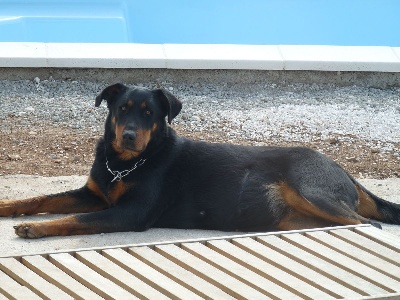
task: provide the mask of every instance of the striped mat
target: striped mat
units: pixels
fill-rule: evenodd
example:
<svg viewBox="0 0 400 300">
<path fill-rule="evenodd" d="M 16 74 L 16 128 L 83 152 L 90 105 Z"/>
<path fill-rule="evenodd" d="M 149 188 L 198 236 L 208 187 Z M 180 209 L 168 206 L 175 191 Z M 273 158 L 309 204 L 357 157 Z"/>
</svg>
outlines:
<svg viewBox="0 0 400 300">
<path fill-rule="evenodd" d="M 400 241 L 395 236 L 372 227 L 361 225 L 324 228 L 320 229 L 231 236 L 197 240 L 83 249 L 51 253 L 0 258 L 0 299 L 186 299 L 400 299 Z"/>
</svg>

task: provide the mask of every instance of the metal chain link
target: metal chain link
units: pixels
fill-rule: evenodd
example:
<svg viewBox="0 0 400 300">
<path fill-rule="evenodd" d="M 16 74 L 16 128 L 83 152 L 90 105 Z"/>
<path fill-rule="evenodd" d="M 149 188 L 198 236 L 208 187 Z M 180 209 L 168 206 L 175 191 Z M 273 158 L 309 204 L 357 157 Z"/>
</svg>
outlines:
<svg viewBox="0 0 400 300">
<path fill-rule="evenodd" d="M 127 175 L 138 167 L 143 165 L 145 163 L 146 159 L 141 159 L 137 162 L 135 164 L 132 168 L 128 170 L 118 171 L 114 171 L 110 169 L 108 164 L 108 160 L 106 157 L 106 164 L 107 170 L 115 177 L 110 181 L 113 182 L 116 180 L 119 181 L 124 177 L 127 176 Z"/>
</svg>

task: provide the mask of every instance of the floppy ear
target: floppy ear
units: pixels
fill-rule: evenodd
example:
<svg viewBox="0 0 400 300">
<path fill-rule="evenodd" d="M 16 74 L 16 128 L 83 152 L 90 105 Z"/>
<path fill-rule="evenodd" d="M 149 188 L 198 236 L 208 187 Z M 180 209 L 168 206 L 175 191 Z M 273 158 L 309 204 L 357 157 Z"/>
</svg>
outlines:
<svg viewBox="0 0 400 300">
<path fill-rule="evenodd" d="M 102 100 L 106 100 L 109 108 L 110 103 L 114 100 L 114 97 L 124 92 L 127 88 L 124 84 L 120 83 L 119 83 L 106 87 L 96 98 L 95 103 L 95 107 L 99 107 L 102 101 Z"/>
<path fill-rule="evenodd" d="M 166 114 L 168 117 L 168 123 L 171 124 L 172 120 L 178 115 L 181 110 L 182 106 L 182 103 L 172 94 L 168 91 L 162 88 L 155 90 L 159 100 L 161 101 L 162 106 L 166 112 Z"/>
</svg>

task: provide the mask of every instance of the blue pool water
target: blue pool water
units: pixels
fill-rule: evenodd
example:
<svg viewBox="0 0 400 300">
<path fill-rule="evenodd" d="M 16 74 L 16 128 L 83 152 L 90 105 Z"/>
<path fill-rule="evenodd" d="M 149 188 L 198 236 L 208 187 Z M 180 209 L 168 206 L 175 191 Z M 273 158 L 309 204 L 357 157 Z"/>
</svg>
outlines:
<svg viewBox="0 0 400 300">
<path fill-rule="evenodd" d="M 118 43 L 151 43 L 220 44 L 262 44 L 271 45 L 288 44 L 307 45 L 400 46 L 400 0 L 67 0 L 0 0 L 0 42 L 95 42 Z"/>
</svg>

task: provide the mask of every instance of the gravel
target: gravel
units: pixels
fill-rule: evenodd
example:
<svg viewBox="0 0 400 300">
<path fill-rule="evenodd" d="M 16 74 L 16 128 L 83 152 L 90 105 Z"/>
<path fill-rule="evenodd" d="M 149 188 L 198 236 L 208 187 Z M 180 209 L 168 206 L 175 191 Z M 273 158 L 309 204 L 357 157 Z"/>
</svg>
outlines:
<svg viewBox="0 0 400 300">
<path fill-rule="evenodd" d="M 184 110 L 175 122 L 192 131 L 212 130 L 224 123 L 223 129 L 233 138 L 237 136 L 261 140 L 267 138 L 288 141 L 310 141 L 314 139 L 326 139 L 333 136 L 356 136 L 362 139 L 369 140 L 382 150 L 395 150 L 393 143 L 400 143 L 400 87 L 383 90 L 363 87 L 340 87 L 313 84 L 309 85 L 301 84 L 282 86 L 274 84 L 243 86 L 225 86 L 205 84 L 187 85 L 171 85 L 164 82 L 164 85 L 184 102 Z M 94 97 L 108 84 L 72 81 L 60 81 L 35 77 L 32 81 L 0 81 L 0 120 L 12 115 L 26 117 L 22 124 L 27 126 L 46 121 L 55 126 L 65 125 L 86 130 L 101 131 L 106 111 L 104 104 L 100 109 L 93 109 Z M 136 83 L 140 86 L 147 86 L 143 83 Z"/>
<path fill-rule="evenodd" d="M 362 140 L 364 146 L 371 148 L 373 153 L 389 153 L 391 158 L 400 163 L 400 87 L 381 89 L 357 86 L 337 86 L 330 84 L 303 84 L 281 85 L 274 83 L 236 84 L 224 83 L 190 83 L 160 82 L 164 87 L 168 89 L 184 102 L 182 113 L 174 120 L 174 124 L 186 132 L 209 135 L 216 134 L 224 137 L 224 141 L 234 142 L 239 139 L 251 140 L 253 145 L 272 141 L 276 143 L 295 142 L 305 143 L 327 141 L 333 146 L 338 141 L 350 143 L 354 140 Z M 16 81 L 0 80 L 0 132 L 11 133 L 15 129 L 29 127 L 28 134 L 35 135 L 38 127 L 70 128 L 94 136 L 101 135 L 107 110 L 105 103 L 99 108 L 94 108 L 94 99 L 110 82 L 93 82 L 34 77 L 32 80 L 20 80 Z M 157 82 L 135 82 L 137 86 L 156 87 Z M 348 162 L 356 158 L 348 157 Z"/>
</svg>

